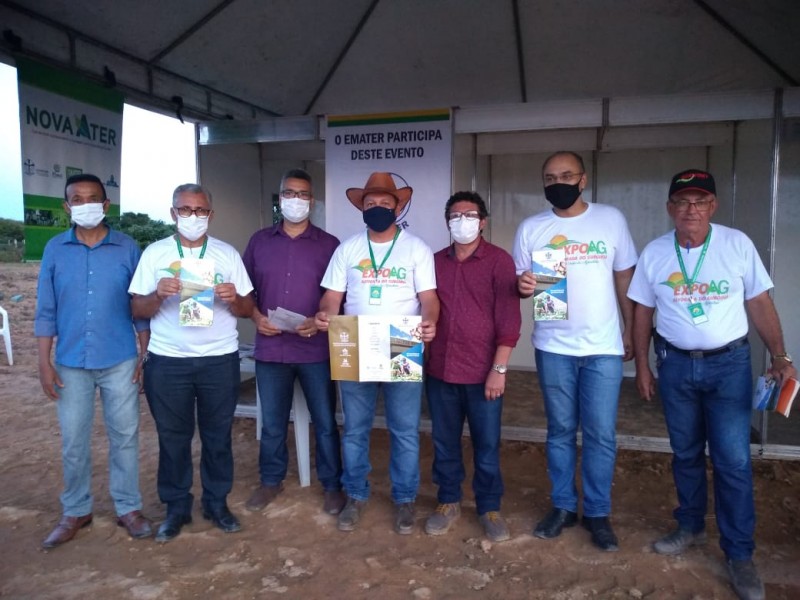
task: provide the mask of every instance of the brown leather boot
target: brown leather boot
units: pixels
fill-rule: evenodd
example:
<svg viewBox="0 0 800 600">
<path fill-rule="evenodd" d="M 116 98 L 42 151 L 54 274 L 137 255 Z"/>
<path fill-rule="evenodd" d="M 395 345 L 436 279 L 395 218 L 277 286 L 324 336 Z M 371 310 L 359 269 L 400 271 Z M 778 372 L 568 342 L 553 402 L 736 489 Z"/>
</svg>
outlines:
<svg viewBox="0 0 800 600">
<path fill-rule="evenodd" d="M 118 517 L 117 522 L 119 526 L 125 527 L 128 533 L 132 538 L 139 539 L 152 536 L 152 523 L 146 518 L 145 518 L 139 510 L 135 510 Z"/>
<path fill-rule="evenodd" d="M 280 484 L 275 486 L 268 486 L 262 485 L 257 489 L 255 491 L 245 505 L 246 508 L 251 511 L 256 511 L 261 510 L 274 500 L 283 490 L 283 485 Z"/>
<path fill-rule="evenodd" d="M 43 548 L 54 548 L 67 542 L 73 539 L 80 529 L 91 524 L 93 516 L 91 513 L 83 516 L 63 516 L 56 527 L 42 543 Z"/>
</svg>

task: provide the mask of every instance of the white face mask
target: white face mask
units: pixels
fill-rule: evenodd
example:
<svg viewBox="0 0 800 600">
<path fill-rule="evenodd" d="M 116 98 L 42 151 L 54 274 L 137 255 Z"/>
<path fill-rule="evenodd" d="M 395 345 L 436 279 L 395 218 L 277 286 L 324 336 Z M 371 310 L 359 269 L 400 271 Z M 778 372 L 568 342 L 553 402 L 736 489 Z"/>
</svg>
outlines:
<svg viewBox="0 0 800 600">
<path fill-rule="evenodd" d="M 177 216 L 177 229 L 180 235 L 190 241 L 194 242 L 204 236 L 207 232 L 209 218 L 201 219 L 193 214 L 192 216 L 186 217 Z"/>
<path fill-rule="evenodd" d="M 91 202 L 73 206 L 70 206 L 70 212 L 71 220 L 78 226 L 88 229 L 92 229 L 98 226 L 102 221 L 105 215 L 104 210 L 104 203 Z"/>
<path fill-rule="evenodd" d="M 297 198 L 282 198 L 280 202 L 281 213 L 285 219 L 293 223 L 299 223 L 303 221 L 308 217 L 310 210 L 310 201 Z"/>
<path fill-rule="evenodd" d="M 480 219 L 469 219 L 462 217 L 455 220 L 449 221 L 449 226 L 451 235 L 454 241 L 461 244 L 468 244 L 474 241 L 480 235 Z"/>
</svg>

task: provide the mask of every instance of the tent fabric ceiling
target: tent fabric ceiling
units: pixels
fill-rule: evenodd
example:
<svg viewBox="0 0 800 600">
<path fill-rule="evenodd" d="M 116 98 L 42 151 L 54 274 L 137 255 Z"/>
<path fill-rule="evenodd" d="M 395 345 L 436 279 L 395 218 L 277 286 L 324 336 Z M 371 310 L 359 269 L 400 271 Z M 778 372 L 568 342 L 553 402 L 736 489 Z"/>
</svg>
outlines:
<svg viewBox="0 0 800 600">
<path fill-rule="evenodd" d="M 0 22 L 4 23 L 4 55 L 13 57 L 15 35 L 23 52 L 101 79 L 107 66 L 114 74 L 119 87 L 142 102 L 167 107 L 172 96 L 182 96 L 186 112 L 208 118 L 232 117 L 245 119 L 270 115 L 333 114 L 516 103 L 532 101 L 724 91 L 796 86 L 800 78 L 800 2 L 789 0 L 431 0 L 124 0 L 101 2 L 85 0 L 0 0 Z"/>
</svg>

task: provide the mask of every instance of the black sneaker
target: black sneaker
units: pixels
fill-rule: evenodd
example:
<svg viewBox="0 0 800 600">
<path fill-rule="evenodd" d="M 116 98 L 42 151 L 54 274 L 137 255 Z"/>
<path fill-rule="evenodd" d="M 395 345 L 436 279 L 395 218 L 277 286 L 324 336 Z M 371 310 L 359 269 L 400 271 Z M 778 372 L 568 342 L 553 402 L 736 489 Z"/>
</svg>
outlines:
<svg viewBox="0 0 800 600">
<path fill-rule="evenodd" d="M 346 505 L 338 515 L 338 529 L 342 531 L 353 531 L 358 523 L 360 519 L 367 502 L 348 497 Z"/>
<path fill-rule="evenodd" d="M 577 513 L 563 509 L 557 508 L 553 508 L 536 526 L 533 532 L 533 536 L 543 539 L 549 539 L 557 537 L 561 534 L 563 528 L 574 526 L 578 521 Z"/>
<path fill-rule="evenodd" d="M 407 535 L 413 532 L 415 520 L 415 510 L 414 503 L 410 502 L 396 505 L 395 524 L 395 530 L 398 534 Z"/>
<path fill-rule="evenodd" d="M 614 533 L 607 516 L 599 517 L 588 517 L 584 516 L 582 520 L 583 525 L 591 534 L 591 539 L 594 545 L 602 550 L 611 552 L 618 551 L 618 540 Z"/>
<path fill-rule="evenodd" d="M 755 565 L 751 559 L 741 560 L 732 560 L 728 559 L 727 564 L 732 586 L 738 597 L 742 600 L 763 600 L 765 597 L 765 589 L 763 583 L 758 574 Z"/>
</svg>

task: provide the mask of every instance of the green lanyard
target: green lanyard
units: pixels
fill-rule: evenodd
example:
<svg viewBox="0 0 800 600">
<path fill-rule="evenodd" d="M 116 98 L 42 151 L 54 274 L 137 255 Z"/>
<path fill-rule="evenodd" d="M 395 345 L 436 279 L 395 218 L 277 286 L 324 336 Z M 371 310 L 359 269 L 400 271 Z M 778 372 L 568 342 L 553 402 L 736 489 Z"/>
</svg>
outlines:
<svg viewBox="0 0 800 600">
<path fill-rule="evenodd" d="M 392 251 L 396 241 L 400 233 L 400 228 L 398 227 L 396 232 L 393 238 L 392 243 L 388 251 L 385 255 L 380 265 L 377 265 L 374 256 L 369 237 L 369 232 L 367 232 L 367 238 L 370 257 L 374 272 L 375 277 L 377 278 L 379 272 L 383 267 Z"/>
<path fill-rule="evenodd" d="M 677 239 L 677 231 L 674 240 L 674 244 L 680 267 L 683 278 L 690 292 L 693 285 L 697 279 L 709 245 L 711 234 L 711 227 L 709 224 L 709 231 L 705 239 L 698 262 L 697 262 L 691 279 L 688 278 L 685 266 Z"/>
<path fill-rule="evenodd" d="M 176 234 L 175 238 L 179 255 L 182 260 L 184 255 L 180 241 L 180 239 Z M 207 247 L 208 237 L 205 238 L 198 258 L 203 259 L 205 252 Z"/>
</svg>

